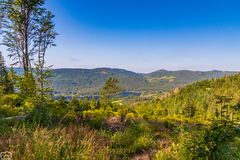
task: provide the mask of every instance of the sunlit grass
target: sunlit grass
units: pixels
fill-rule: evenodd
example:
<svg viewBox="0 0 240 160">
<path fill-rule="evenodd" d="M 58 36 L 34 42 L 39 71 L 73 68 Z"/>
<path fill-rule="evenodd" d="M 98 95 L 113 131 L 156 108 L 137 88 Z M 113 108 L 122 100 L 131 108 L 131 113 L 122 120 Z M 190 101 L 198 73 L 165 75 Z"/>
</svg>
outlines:
<svg viewBox="0 0 240 160">
<path fill-rule="evenodd" d="M 71 125 L 66 127 L 58 127 L 50 129 L 46 128 L 38 127 L 32 130 L 32 129 L 24 127 L 18 128 L 13 128 L 12 132 L 9 136 L 5 136 L 0 138 L 0 150 L 13 152 L 13 159 L 29 160 L 42 159 L 79 159 L 83 160 L 98 159 L 109 159 L 108 148 L 106 145 L 106 141 L 98 135 L 95 131 L 91 131 L 88 127 L 79 127 Z"/>
</svg>

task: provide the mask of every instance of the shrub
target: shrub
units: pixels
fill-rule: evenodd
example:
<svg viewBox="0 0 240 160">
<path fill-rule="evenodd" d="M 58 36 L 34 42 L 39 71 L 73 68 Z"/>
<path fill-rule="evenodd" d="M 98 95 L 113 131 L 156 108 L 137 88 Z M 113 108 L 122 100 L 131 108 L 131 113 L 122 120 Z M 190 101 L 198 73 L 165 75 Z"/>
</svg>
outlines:
<svg viewBox="0 0 240 160">
<path fill-rule="evenodd" d="M 103 128 L 103 123 L 104 119 L 110 116 L 113 116 L 114 114 L 115 113 L 109 110 L 99 109 L 94 109 L 96 110 L 91 110 L 85 111 L 83 112 L 84 120 L 85 118 L 84 122 L 92 127 L 92 128 L 97 129 Z"/>
<path fill-rule="evenodd" d="M 51 103 L 47 102 L 45 103 L 35 103 L 35 106 L 30 113 L 26 120 L 26 121 L 34 124 L 37 125 L 47 126 L 57 122 L 56 120 L 57 116 L 54 112 L 53 107 L 54 107 Z"/>
<path fill-rule="evenodd" d="M 111 155 L 112 155 L 114 159 L 117 158 L 124 159 L 128 159 L 132 154 L 141 152 L 145 149 L 149 149 L 152 145 L 153 143 L 153 139 L 152 135 L 148 132 L 145 131 L 136 124 L 133 124 L 123 132 L 116 132 L 111 138 L 112 142 L 110 146 L 111 151 Z"/>
<path fill-rule="evenodd" d="M 213 123 L 211 127 L 208 129 L 190 134 L 184 134 L 183 142 L 179 144 L 179 151 L 181 159 L 189 159 L 187 160 L 196 159 L 208 159 L 215 160 L 228 159 L 233 157 L 231 148 L 230 143 L 234 138 L 235 136 L 235 132 L 234 128 L 231 123 L 226 122 L 220 123 Z"/>
<path fill-rule="evenodd" d="M 16 116 L 17 115 L 23 111 L 23 108 L 21 107 L 22 103 L 22 100 L 18 94 L 8 94 L 6 95 L 5 95 L 1 97 L 0 98 L 0 117 Z"/>
<path fill-rule="evenodd" d="M 154 158 L 154 160 L 174 160 L 177 158 L 173 157 L 173 155 L 171 153 L 164 150 L 158 150 L 155 155 Z"/>
<path fill-rule="evenodd" d="M 133 120 L 135 116 L 134 113 L 127 113 L 126 116 L 126 120 Z"/>
</svg>

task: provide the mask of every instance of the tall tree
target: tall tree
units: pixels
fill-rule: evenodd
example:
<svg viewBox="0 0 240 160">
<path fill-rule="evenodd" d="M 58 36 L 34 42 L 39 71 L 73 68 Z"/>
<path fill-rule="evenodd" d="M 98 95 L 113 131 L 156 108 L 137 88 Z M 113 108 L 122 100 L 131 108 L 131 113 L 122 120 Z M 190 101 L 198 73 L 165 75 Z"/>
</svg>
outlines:
<svg viewBox="0 0 240 160">
<path fill-rule="evenodd" d="M 39 30 L 39 27 L 41 27 L 41 20 L 43 16 L 47 16 L 46 12 L 50 12 L 43 8 L 44 0 L 0 0 L 1 9 L 3 18 L 1 22 L 2 26 L 1 30 L 3 34 L 3 45 L 5 45 L 10 53 L 9 55 L 13 60 L 15 64 L 20 64 L 24 68 L 24 72 L 28 74 L 28 73 L 32 71 L 32 60 L 37 51 L 36 50 L 35 38 L 38 34 Z"/>
<path fill-rule="evenodd" d="M 2 10 L 2 14 L 0 14 L 1 22 L 0 30 L 3 35 L 3 42 L 2 44 L 6 46 L 9 52 L 9 57 L 13 59 L 14 63 L 19 65 L 23 67 L 24 71 L 24 76 L 19 79 L 19 84 L 21 91 L 27 95 L 34 96 L 37 92 L 37 88 L 41 88 L 40 92 L 43 96 L 43 87 L 46 83 L 46 78 L 49 74 L 48 69 L 44 67 L 45 61 L 45 56 L 47 48 L 55 45 L 53 41 L 54 41 L 56 34 L 54 30 L 54 25 L 52 21 L 53 16 L 50 11 L 49 11 L 43 7 L 45 0 L 0 0 L 0 9 Z M 32 72 L 33 64 L 36 64 L 36 75 L 40 75 L 36 80 Z M 34 63 L 34 57 L 37 57 L 36 63 Z M 36 81 L 38 83 L 40 87 L 36 86 Z"/>
<path fill-rule="evenodd" d="M 107 79 L 103 87 L 100 91 L 100 95 L 102 99 L 107 99 L 107 100 L 111 98 L 113 96 L 121 91 L 121 88 L 119 84 L 119 80 L 118 79 L 114 77 L 109 77 L 111 78 Z"/>
<path fill-rule="evenodd" d="M 46 51 L 49 47 L 56 46 L 55 42 L 54 44 L 54 38 L 55 40 L 57 34 L 54 29 L 55 26 L 54 25 L 52 20 L 54 16 L 53 16 L 51 12 L 48 11 L 43 14 L 42 15 L 39 20 L 39 24 L 38 33 L 34 41 L 36 46 L 38 57 L 37 63 L 35 64 L 36 66 L 37 85 L 38 91 L 40 94 L 40 95 L 42 102 L 44 98 L 51 90 L 49 87 L 49 81 L 47 78 L 51 77 L 52 73 L 50 69 L 51 66 L 46 66 L 45 67 L 46 63 L 45 59 Z"/>
</svg>

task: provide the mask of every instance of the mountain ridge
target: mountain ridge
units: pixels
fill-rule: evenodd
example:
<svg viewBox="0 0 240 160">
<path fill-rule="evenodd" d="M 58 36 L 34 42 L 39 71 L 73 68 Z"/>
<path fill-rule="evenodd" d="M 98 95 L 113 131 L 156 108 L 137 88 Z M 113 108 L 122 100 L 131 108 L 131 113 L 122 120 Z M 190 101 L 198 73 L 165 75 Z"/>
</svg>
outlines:
<svg viewBox="0 0 240 160">
<path fill-rule="evenodd" d="M 61 68 L 53 69 L 54 76 L 48 80 L 52 81 L 51 82 L 51 86 L 54 90 L 56 95 L 89 95 L 98 94 L 99 90 L 104 84 L 105 81 L 110 77 L 115 77 L 119 79 L 121 87 L 124 91 L 153 92 L 164 92 L 168 91 L 177 87 L 181 87 L 194 82 L 207 79 L 218 78 L 238 73 L 233 71 L 221 71 L 217 70 L 207 71 L 200 71 L 182 70 L 170 71 L 162 69 L 153 72 L 147 73 L 138 73 L 124 69 L 114 68 L 102 67 L 100 68 L 89 69 L 79 68 Z M 18 75 L 23 74 L 23 68 L 14 68 Z"/>
<path fill-rule="evenodd" d="M 71 95 L 76 94 L 98 94 L 99 89 L 103 86 L 104 82 L 110 77 L 114 77 L 118 78 L 122 87 L 126 91 L 136 91 L 143 92 L 141 91 L 154 92 L 159 92 L 168 91 L 174 88 L 179 87 L 192 83 L 196 81 L 215 78 L 218 78 L 238 73 L 234 71 L 221 71 L 217 70 L 207 71 L 201 71 L 181 70 L 173 71 L 163 70 L 163 69 L 148 73 L 138 73 L 124 69 L 112 68 L 103 67 L 101 68 L 88 69 L 78 68 L 63 68 L 53 69 L 55 77 L 51 78 L 53 88 L 54 88 L 57 94 Z"/>
<path fill-rule="evenodd" d="M 120 68 L 110 67 L 104 67 L 88 68 L 76 68 L 72 67 L 68 68 L 60 67 L 58 68 L 52 68 L 52 70 L 63 70 L 61 69 L 68 70 L 94 70 L 103 69 L 118 70 L 122 70 L 135 73 L 140 74 L 150 74 L 156 72 L 162 71 L 171 72 L 187 71 L 194 72 L 229 72 L 240 73 L 240 71 L 230 70 L 220 70 L 216 69 L 208 70 L 199 70 L 183 69 L 178 69 L 180 70 L 176 69 L 177 70 L 159 69 L 154 71 L 146 72 L 147 73 L 141 72 L 133 71 L 129 69 Z M 21 69 L 18 67 L 17 67 L 17 68 Z"/>
</svg>

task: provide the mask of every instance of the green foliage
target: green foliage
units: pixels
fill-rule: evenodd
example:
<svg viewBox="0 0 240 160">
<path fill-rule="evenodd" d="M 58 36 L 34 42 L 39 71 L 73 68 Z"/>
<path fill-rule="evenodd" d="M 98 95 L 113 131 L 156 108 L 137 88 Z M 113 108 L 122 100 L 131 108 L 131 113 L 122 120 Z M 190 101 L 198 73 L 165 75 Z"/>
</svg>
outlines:
<svg viewBox="0 0 240 160">
<path fill-rule="evenodd" d="M 43 101 L 51 96 L 51 94 L 53 91 L 53 89 L 51 89 L 49 80 L 47 79 L 50 78 L 52 75 L 52 70 L 51 72 L 50 68 L 38 65 L 37 64 L 35 75 L 36 73 L 36 80 L 37 84 L 36 85 L 36 89 L 39 95 L 40 96 L 38 96 L 41 101 Z"/>
<path fill-rule="evenodd" d="M 11 127 L 17 124 L 16 123 L 15 121 L 5 121 L 0 119 L 0 139 L 3 137 L 10 135 L 12 132 L 12 128 Z M 1 141 L 0 143 L 1 145 Z"/>
<path fill-rule="evenodd" d="M 49 104 L 45 104 L 41 103 L 42 104 L 35 104 L 35 106 L 28 117 L 27 117 L 26 121 L 31 123 L 34 124 L 38 125 L 47 126 L 51 125 L 53 122 L 54 118 L 51 111 L 49 107 Z"/>
<path fill-rule="evenodd" d="M 9 0 L 1 0 L 0 5 L 2 16 L 3 21 L 1 21 L 2 25 L 1 26 L 0 31 L 3 35 L 3 45 L 6 46 L 9 53 L 9 57 L 14 61 L 14 64 L 18 64 L 22 66 L 24 70 L 24 74 L 32 73 L 32 63 L 35 55 L 39 50 L 39 44 L 42 43 L 38 41 L 39 34 L 45 35 L 41 37 L 42 41 L 47 42 L 43 45 L 47 45 L 53 41 L 48 41 L 51 36 L 45 36 L 46 31 L 52 30 L 49 27 L 49 23 L 44 23 L 47 18 L 47 22 L 51 22 L 51 16 L 49 17 L 50 12 L 43 7 L 45 0 L 33 0 L 29 1 L 23 0 L 15 0 L 17 1 Z M 46 46 L 43 47 L 47 48 Z"/>
<path fill-rule="evenodd" d="M 5 95 L 1 97 L 0 98 L 0 117 L 4 117 L 13 116 L 20 115 L 18 114 L 24 113 L 24 111 L 22 107 L 22 105 L 23 99 L 17 94 L 8 94 L 6 95 Z"/>
<path fill-rule="evenodd" d="M 25 76 L 18 77 L 18 87 L 20 91 L 20 95 L 24 98 L 31 97 L 35 97 L 36 95 L 36 82 L 32 74 L 28 73 L 28 74 L 23 75 Z"/>
<path fill-rule="evenodd" d="M 190 160 L 203 159 L 215 160 L 226 159 L 234 158 L 234 156 L 231 152 L 231 146 L 229 145 L 236 135 L 234 127 L 231 123 L 227 122 L 217 122 L 212 124 L 212 126 L 208 129 L 202 131 L 184 135 L 183 143 L 182 144 L 180 143 L 179 147 L 181 159 L 186 159 Z"/>
<path fill-rule="evenodd" d="M 155 155 L 154 158 L 154 160 L 173 160 L 178 159 L 174 157 L 173 154 L 168 152 L 161 149 L 162 150 L 158 150 Z"/>
<path fill-rule="evenodd" d="M 111 78 L 107 79 L 103 87 L 100 91 L 100 96 L 102 101 L 106 101 L 108 100 L 121 91 L 121 89 L 119 85 L 119 81 L 118 79 L 114 77 L 109 77 Z"/>
<path fill-rule="evenodd" d="M 45 58 L 46 52 L 49 47 L 56 46 L 55 42 L 54 44 L 54 38 L 55 40 L 57 34 L 54 29 L 55 26 L 52 20 L 54 16 L 52 14 L 50 11 L 44 12 L 44 10 L 39 20 L 40 26 L 38 29 L 38 33 L 35 38 L 35 44 L 37 49 L 38 59 L 36 64 L 35 65 L 35 71 L 37 86 L 37 91 L 38 91 L 40 96 L 39 96 L 41 101 L 44 101 L 53 90 L 50 87 L 50 83 L 49 78 L 52 77 L 53 73 L 50 68 L 51 68 L 51 66 L 47 67 Z"/>
<path fill-rule="evenodd" d="M 84 119 L 85 117 L 84 123 L 85 123 L 91 126 L 92 128 L 97 129 L 104 128 L 103 123 L 104 119 L 108 118 L 109 117 L 114 115 L 114 113 L 112 111 L 106 110 L 102 108 L 100 109 L 99 109 L 84 111 L 83 113 Z"/>
<path fill-rule="evenodd" d="M 3 43 L 7 48 L 10 57 L 23 67 L 24 73 L 17 77 L 12 68 L 8 72 L 1 54 L 0 56 L 0 150 L 13 152 L 15 159 L 131 159 L 136 155 L 140 155 L 147 151 L 152 158 L 161 159 L 239 159 L 240 147 L 239 138 L 235 136 L 237 127 L 232 124 L 240 118 L 240 103 L 239 99 L 240 91 L 240 75 L 236 75 L 219 79 L 206 80 L 192 84 L 168 93 L 150 95 L 143 100 L 140 96 L 136 99 L 119 99 L 115 95 L 121 91 L 120 83 L 124 90 L 149 91 L 155 91 L 159 92 L 199 80 L 228 75 L 234 72 L 200 72 L 182 71 L 170 72 L 162 70 L 148 74 L 139 74 L 123 70 L 105 68 L 89 70 L 56 70 L 56 77 L 51 77 L 51 69 L 45 66 L 45 56 L 47 48 L 55 45 L 54 40 L 57 34 L 54 30 L 53 15 L 43 7 L 45 0 L 34 0 L 30 1 L 24 0 L 0 0 L 1 9 L 0 18 L 4 26 L 0 31 L 3 35 Z M 52 99 L 49 80 L 56 80 L 53 86 L 63 92 L 67 94 L 96 93 L 102 87 L 100 91 L 100 100 L 79 99 L 75 97 L 69 100 L 62 96 L 58 99 Z M 17 117 L 8 117 L 8 116 L 26 115 L 26 119 L 22 120 Z M 209 127 L 208 125 L 213 119 L 220 120 Z M 34 66 L 32 65 L 33 59 L 38 58 Z"/>
<path fill-rule="evenodd" d="M 236 120 L 240 116 L 239 111 L 237 105 L 239 103 L 240 85 L 239 87 L 240 76 L 239 74 L 235 75 L 218 79 L 206 80 L 194 83 L 194 84 L 183 87 L 180 91 L 176 93 L 172 93 L 171 96 L 162 99 L 158 99 L 147 104 L 151 111 L 153 105 L 155 108 L 152 115 L 157 114 L 155 115 L 164 116 L 163 110 L 167 109 L 169 115 L 183 115 L 190 118 L 193 117 L 200 120 L 210 120 L 213 118 L 223 119 L 228 118 L 226 119 Z"/>
<path fill-rule="evenodd" d="M 7 68 L 6 68 L 4 59 L 1 52 L 0 53 L 0 96 L 4 95 L 5 94 L 10 94 L 14 92 L 13 80 L 10 76 L 12 75 L 9 75 L 10 71 L 8 74 Z"/>
<path fill-rule="evenodd" d="M 195 115 L 196 109 L 191 103 L 187 103 L 184 109 L 183 110 L 184 115 L 186 115 L 188 117 L 194 117 Z"/>
<path fill-rule="evenodd" d="M 131 155 L 136 153 L 140 153 L 145 149 L 146 149 L 150 148 L 153 144 L 153 138 L 151 134 L 147 131 L 146 131 L 137 124 L 132 124 L 130 127 L 123 132 L 115 132 L 111 138 L 112 142 L 110 146 L 110 150 L 114 159 L 118 158 L 123 159 L 129 159 Z"/>
</svg>

